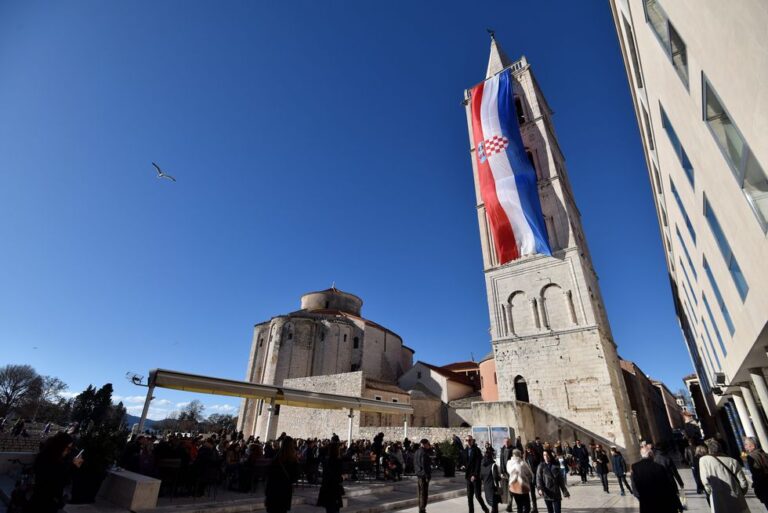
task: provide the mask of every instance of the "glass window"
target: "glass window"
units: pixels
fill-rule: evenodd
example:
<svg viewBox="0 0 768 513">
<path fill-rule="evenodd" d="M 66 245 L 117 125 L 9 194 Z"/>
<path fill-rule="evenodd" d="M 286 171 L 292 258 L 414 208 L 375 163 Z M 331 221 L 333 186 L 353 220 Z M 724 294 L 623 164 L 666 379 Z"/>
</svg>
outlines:
<svg viewBox="0 0 768 513">
<path fill-rule="evenodd" d="M 664 228 L 668 226 L 668 221 L 667 214 L 664 208 L 663 202 L 659 202 L 660 210 L 663 224 Z"/>
<path fill-rule="evenodd" d="M 698 301 L 692 287 L 690 279 L 686 269 L 683 263 L 681 258 L 680 260 L 680 266 L 683 271 L 687 286 L 690 293 L 689 300 L 697 306 L 698 306 Z"/>
<path fill-rule="evenodd" d="M 521 98 L 519 96 L 515 96 L 514 99 L 518 121 L 520 125 L 524 124 L 527 121 L 524 108 L 522 102 Z"/>
<path fill-rule="evenodd" d="M 675 69 L 680 77 L 687 86 L 688 82 L 687 56 L 686 45 L 675 29 L 673 25 L 669 22 L 670 49 L 672 62 Z"/>
<path fill-rule="evenodd" d="M 705 195 L 704 198 L 704 215 L 716 240 L 732 278 L 742 300 L 745 300 L 749 287 L 724 233 Z"/>
<path fill-rule="evenodd" d="M 656 192 L 658 194 L 663 194 L 663 191 L 661 183 L 659 176 L 658 170 L 654 162 L 651 162 L 653 176 L 655 184 Z"/>
<path fill-rule="evenodd" d="M 685 255 L 692 272 L 695 279 L 698 280 L 698 276 L 689 252 L 685 243 L 677 226 L 675 226 L 677 237 Z"/>
<path fill-rule="evenodd" d="M 765 172 L 757 160 L 707 79 L 703 77 L 703 87 L 704 119 L 710 128 L 715 139 L 731 167 L 737 180 L 757 217 L 764 231 L 768 230 L 768 179 Z"/>
<path fill-rule="evenodd" d="M 670 176 L 670 187 L 673 195 L 684 219 L 687 228 L 695 245 L 696 242 L 696 233 L 693 227 L 689 217 L 685 209 L 676 187 Z"/>
<path fill-rule="evenodd" d="M 707 261 L 705 257 L 703 260 L 703 266 L 712 287 L 713 292 L 715 295 L 717 302 L 727 326 L 730 334 L 733 335 L 735 330 L 731 317 L 722 296 L 719 288 Z M 717 331 L 716 325 L 712 316 L 710 308 L 705 296 L 702 293 L 702 297 L 712 319 L 712 324 L 716 331 Z"/>
<path fill-rule="evenodd" d="M 646 135 L 648 141 L 648 145 L 650 150 L 654 150 L 655 146 L 651 129 L 650 119 L 646 109 L 644 105 L 640 103 L 642 113 L 645 127 Z"/>
<path fill-rule="evenodd" d="M 685 173 L 688 180 L 692 187 L 694 186 L 694 172 L 693 167 L 676 133 L 669 120 L 663 107 L 659 104 L 663 126 L 670 140 L 672 146 Z"/>
<path fill-rule="evenodd" d="M 644 0 L 644 6 L 647 20 L 654 32 L 665 48 L 669 48 L 669 39 L 667 27 L 667 17 L 664 11 L 659 4 L 658 0 Z"/>
<path fill-rule="evenodd" d="M 703 331 L 705 335 L 705 338 L 708 343 L 708 347 L 715 359 L 717 363 L 717 368 L 722 368 L 718 355 L 716 351 L 708 329 L 705 322 L 703 316 L 701 319 L 701 324 L 703 327 Z M 720 347 L 724 352 L 724 356 L 726 355 L 724 346 Z"/>
<path fill-rule="evenodd" d="M 628 47 L 632 64 L 636 85 L 639 89 L 643 87 L 643 83 L 640 71 L 639 61 L 635 44 L 633 32 L 631 26 L 622 14 L 624 29 L 628 43 Z"/>
</svg>

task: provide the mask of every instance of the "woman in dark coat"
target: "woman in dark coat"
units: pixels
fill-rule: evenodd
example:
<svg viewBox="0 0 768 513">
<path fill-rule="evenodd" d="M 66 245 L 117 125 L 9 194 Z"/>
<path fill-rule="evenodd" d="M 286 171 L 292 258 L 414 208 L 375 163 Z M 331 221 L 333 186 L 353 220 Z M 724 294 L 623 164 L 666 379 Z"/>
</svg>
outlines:
<svg viewBox="0 0 768 513">
<path fill-rule="evenodd" d="M 322 480 L 317 501 L 317 506 L 325 507 L 327 513 L 338 513 L 343 506 L 342 497 L 344 494 L 341 460 L 339 458 L 339 443 L 333 442 L 328 446 L 326 458 L 322 462 Z"/>
<path fill-rule="evenodd" d="M 604 492 L 609 493 L 608 477 L 609 461 L 608 456 L 600 444 L 597 444 L 594 453 L 595 471 L 600 477 Z"/>
<path fill-rule="evenodd" d="M 83 457 L 69 458 L 73 447 L 73 440 L 71 436 L 63 432 L 59 432 L 44 443 L 34 461 L 34 472 L 35 482 L 31 499 L 29 511 L 36 513 L 55 513 L 64 506 L 63 489 L 70 482 L 72 466 L 79 467 L 83 464 Z"/>
<path fill-rule="evenodd" d="M 276 455 L 268 467 L 265 491 L 265 506 L 267 513 L 285 513 L 291 509 L 293 484 L 298 481 L 299 473 L 299 463 L 294 441 L 291 437 L 287 436 L 282 439 L 280 447 Z"/>
<path fill-rule="evenodd" d="M 480 473 L 480 477 L 487 503 L 491 506 L 491 513 L 498 513 L 498 505 L 500 501 L 500 494 L 499 485 L 501 477 L 498 466 L 495 462 L 494 455 L 494 451 L 492 447 L 488 447 L 481 462 Z"/>
<path fill-rule="evenodd" d="M 539 495 L 544 498 L 548 513 L 560 513 L 562 497 L 570 497 L 564 480 L 563 475 L 553 457 L 549 451 L 543 451 L 543 461 L 538 467 L 536 474 L 536 486 Z"/>
</svg>

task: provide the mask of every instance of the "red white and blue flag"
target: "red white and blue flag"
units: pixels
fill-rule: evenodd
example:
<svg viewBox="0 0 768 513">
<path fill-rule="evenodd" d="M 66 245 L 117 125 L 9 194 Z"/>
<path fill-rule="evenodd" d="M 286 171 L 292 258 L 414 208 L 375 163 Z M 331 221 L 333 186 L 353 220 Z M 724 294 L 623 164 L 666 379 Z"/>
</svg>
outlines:
<svg viewBox="0 0 768 513">
<path fill-rule="evenodd" d="M 477 162 L 481 195 L 491 227 L 496 252 L 500 265 L 534 253 L 551 255 L 538 192 L 536 174 L 524 148 L 515 109 L 511 71 L 507 69 L 474 87 L 471 92 L 472 132 Z"/>
</svg>

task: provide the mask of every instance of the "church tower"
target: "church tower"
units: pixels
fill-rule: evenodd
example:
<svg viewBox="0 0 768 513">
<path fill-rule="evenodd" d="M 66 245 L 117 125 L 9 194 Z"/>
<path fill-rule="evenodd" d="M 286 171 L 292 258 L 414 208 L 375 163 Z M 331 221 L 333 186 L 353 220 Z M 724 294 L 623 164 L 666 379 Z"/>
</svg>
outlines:
<svg viewBox="0 0 768 513">
<path fill-rule="evenodd" d="M 572 190 L 567 176 L 565 161 L 556 138 L 550 109 L 524 56 L 516 62 L 509 60 L 493 36 L 485 84 L 466 91 L 465 96 L 481 243 L 487 291 L 493 349 L 496 362 L 499 401 L 527 402 L 595 433 L 627 449 L 636 447 L 631 410 L 616 349 Z M 528 203 L 536 213 L 526 212 L 525 184 L 515 175 L 524 219 L 529 221 L 536 239 L 537 229 L 542 241 L 509 257 L 507 248 L 496 239 L 503 237 L 493 205 L 487 205 L 488 175 L 483 176 L 483 166 L 498 149 L 487 133 L 478 134 L 480 124 L 487 130 L 487 107 L 484 102 L 481 118 L 476 111 L 473 124 L 473 107 L 480 111 L 478 94 L 497 94 L 495 83 L 507 79 L 510 99 L 498 95 L 499 116 L 508 118 L 511 126 L 519 124 L 522 146 L 518 152 L 524 162 L 511 153 L 509 159 L 513 176 L 521 166 L 530 170 L 529 192 L 534 199 Z M 496 188 L 505 187 L 497 169 L 492 170 Z M 502 153 L 514 147 L 502 135 Z M 510 222 L 520 247 L 515 220 L 511 216 Z M 503 190 L 498 190 L 498 202 L 504 203 Z"/>
</svg>

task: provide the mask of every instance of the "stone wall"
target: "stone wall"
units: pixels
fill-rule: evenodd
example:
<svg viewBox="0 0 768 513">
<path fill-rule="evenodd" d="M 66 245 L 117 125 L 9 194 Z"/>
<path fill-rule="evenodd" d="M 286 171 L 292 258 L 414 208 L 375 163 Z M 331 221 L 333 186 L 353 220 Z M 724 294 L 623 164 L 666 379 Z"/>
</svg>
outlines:
<svg viewBox="0 0 768 513">
<path fill-rule="evenodd" d="M 345 440 L 347 436 L 349 419 L 347 410 L 334 410 L 281 406 L 277 421 L 277 428 L 276 433 L 286 432 L 289 436 L 304 438 L 312 437 L 323 438 L 330 438 L 333 432 Z M 362 371 L 331 375 L 289 379 L 285 380 L 283 385 L 287 388 L 362 397 L 364 380 Z M 353 420 L 353 438 L 358 436 L 360 421 L 359 412 L 355 412 Z"/>
<path fill-rule="evenodd" d="M 432 444 L 452 439 L 452 435 L 457 435 L 463 440 L 466 435 L 471 434 L 471 428 L 453 428 L 431 427 L 408 427 L 408 436 L 409 440 L 417 442 L 423 438 L 427 438 Z M 398 440 L 402 441 L 404 438 L 404 431 L 403 427 L 365 427 L 360 429 L 357 436 L 353 436 L 353 438 L 373 439 L 376 434 L 383 432 L 385 436 L 385 440 Z"/>
<path fill-rule="evenodd" d="M 636 440 L 626 447 L 614 438 L 607 438 L 565 419 L 551 414 L 532 404 L 513 401 L 501 401 L 497 402 L 477 402 L 472 404 L 474 426 L 508 426 L 515 430 L 516 436 L 521 436 L 524 444 L 539 437 L 544 441 L 553 442 L 557 440 L 569 441 L 573 443 L 576 438 L 586 442 L 593 440 L 607 447 L 615 445 L 626 455 L 636 456 L 639 449 Z"/>
</svg>

